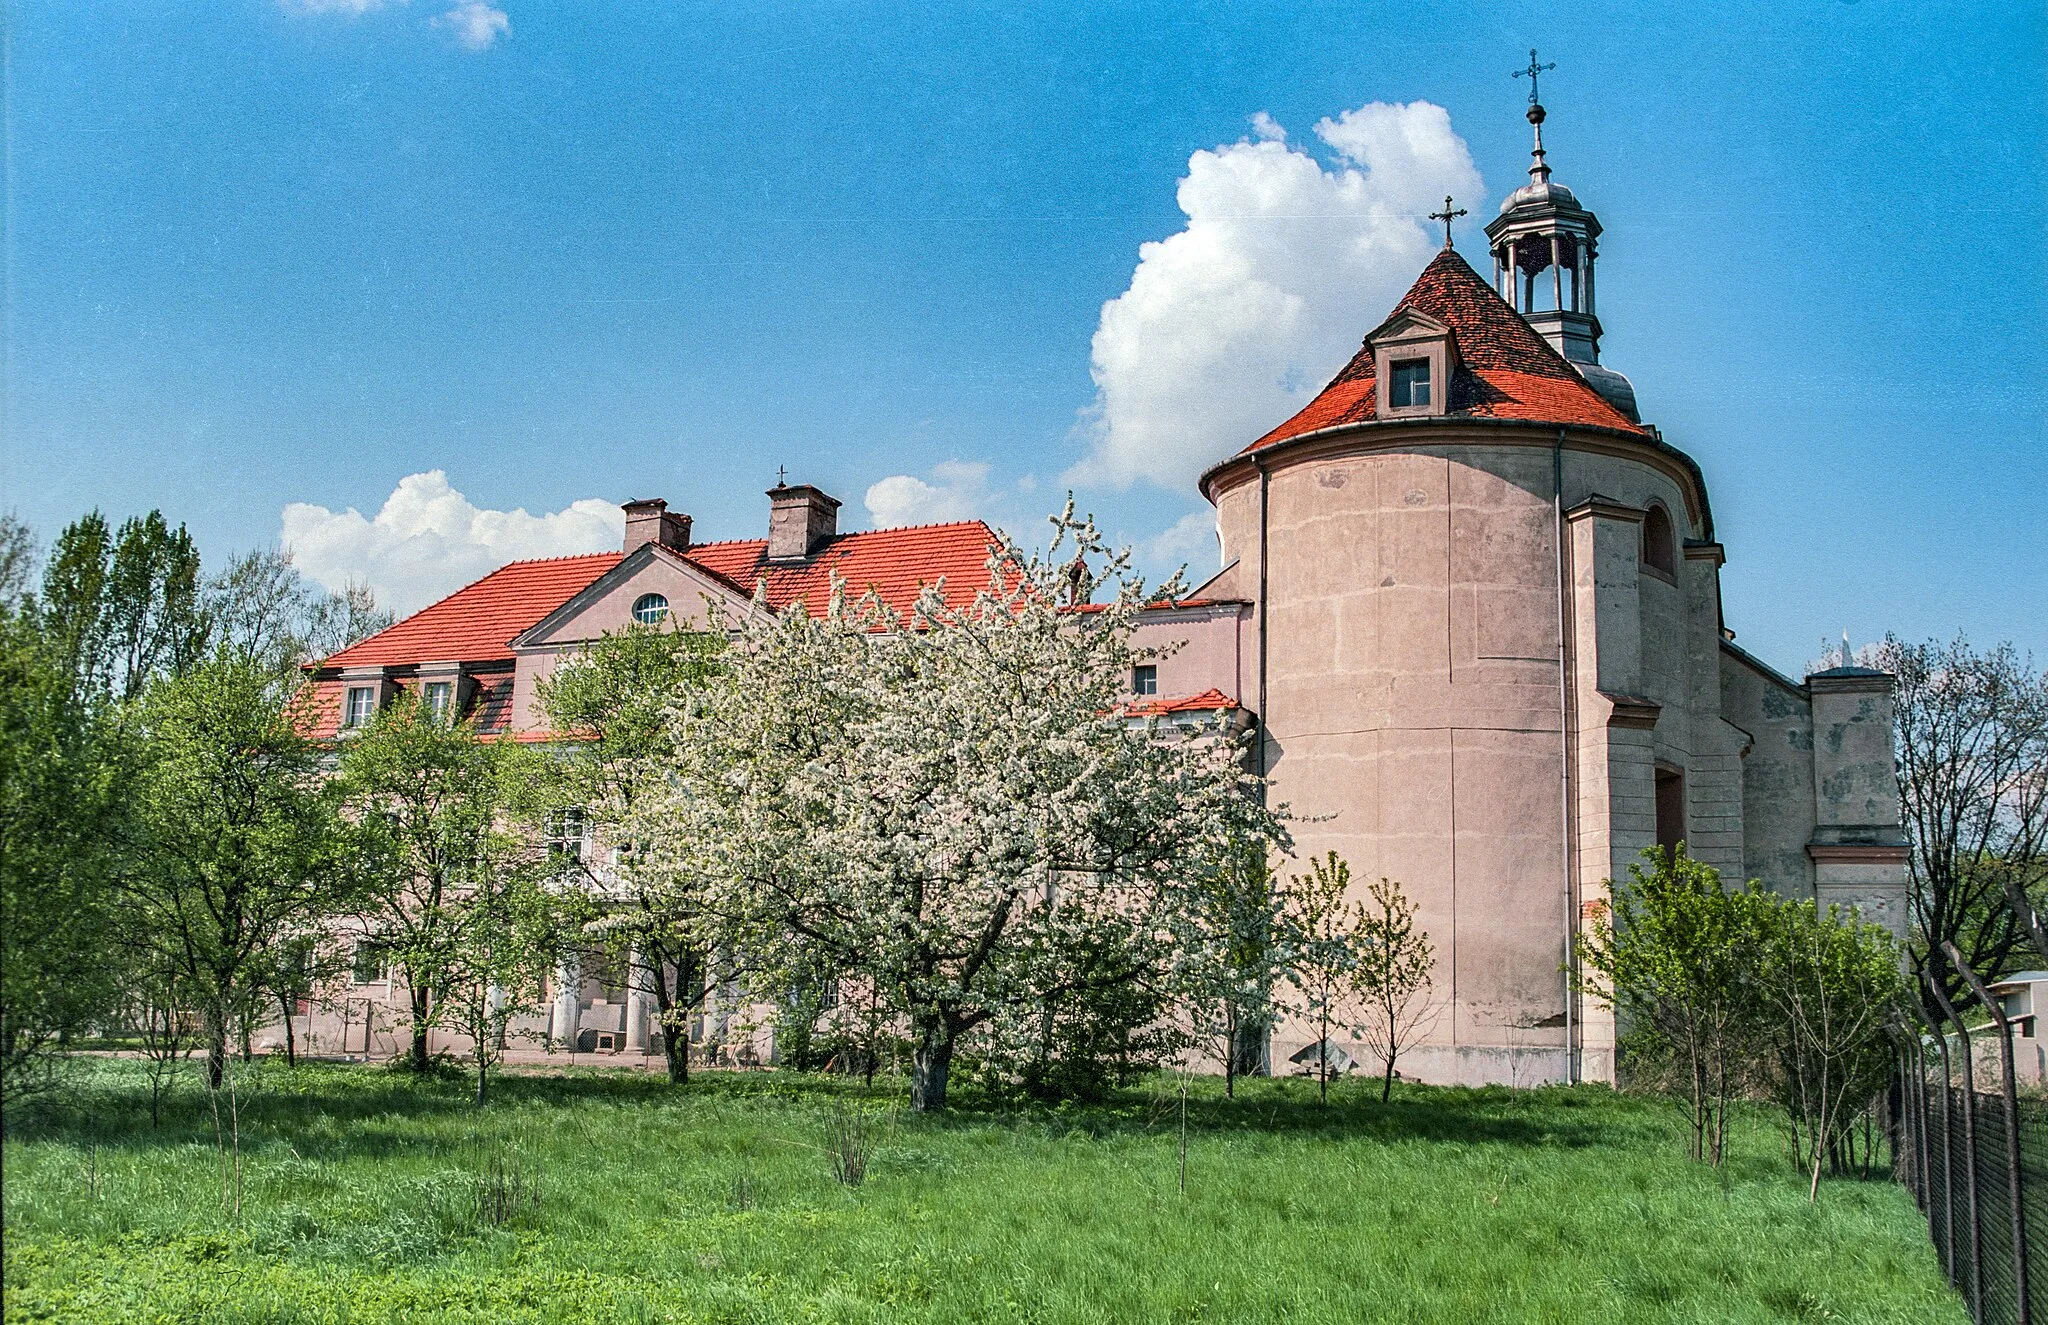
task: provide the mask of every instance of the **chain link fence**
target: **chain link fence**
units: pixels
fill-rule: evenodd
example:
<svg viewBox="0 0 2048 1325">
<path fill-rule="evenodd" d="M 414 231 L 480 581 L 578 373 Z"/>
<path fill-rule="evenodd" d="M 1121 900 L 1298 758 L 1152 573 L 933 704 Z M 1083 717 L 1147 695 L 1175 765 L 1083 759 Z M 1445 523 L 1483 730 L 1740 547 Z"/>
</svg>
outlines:
<svg viewBox="0 0 2048 1325">
<path fill-rule="evenodd" d="M 2048 1291 L 2048 1100 L 2020 1096 L 2015 1086 L 2008 1027 L 1996 1024 L 1946 1035 L 1902 1037 L 1900 1075 L 1891 1112 L 1895 1171 L 1926 1215 L 1937 1256 L 1979 1325 L 2028 1325 Z M 1998 1084 L 1985 1090 L 1988 1076 Z"/>
</svg>

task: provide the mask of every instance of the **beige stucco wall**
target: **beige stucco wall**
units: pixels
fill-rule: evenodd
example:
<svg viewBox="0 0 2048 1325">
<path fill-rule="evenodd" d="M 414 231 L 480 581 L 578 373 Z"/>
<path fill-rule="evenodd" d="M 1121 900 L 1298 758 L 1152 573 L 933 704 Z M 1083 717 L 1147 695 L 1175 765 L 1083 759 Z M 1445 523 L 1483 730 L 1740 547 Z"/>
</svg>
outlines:
<svg viewBox="0 0 2048 1325">
<path fill-rule="evenodd" d="M 1433 429 L 1363 428 L 1279 451 L 1263 477 L 1249 464 L 1213 485 L 1230 591 L 1255 600 L 1264 581 L 1267 642 L 1263 752 L 1277 798 L 1296 812 L 1297 861 L 1335 849 L 1361 878 L 1396 877 L 1416 900 L 1437 952 L 1438 1025 L 1411 1065 L 1426 1079 L 1527 1082 L 1565 1074 L 1566 935 L 1656 836 L 1654 778 L 1660 765 L 1685 777 L 1685 835 L 1694 854 L 1739 877 L 1749 851 L 1743 755 L 1752 735 L 1725 720 L 1717 546 L 1707 542 L 1700 496 L 1668 456 L 1607 437 L 1570 437 L 1562 456 L 1562 507 L 1588 509 L 1568 523 L 1565 562 L 1569 706 L 1560 702 L 1558 545 L 1551 431 Z M 1641 514 L 1654 502 L 1668 512 L 1682 547 L 1674 574 L 1663 575 L 1640 564 Z M 1613 1029 L 1595 1006 L 1573 1006 L 1584 1076 L 1611 1075 Z M 1567 887 L 1564 770 L 1567 712 L 1571 729 L 1573 886 Z M 1247 703 L 1257 706 L 1260 612 L 1247 618 Z M 1275 1067 L 1313 1036 L 1301 1025 L 1275 1034 Z M 1802 853 L 1810 824 L 1777 824 Z M 1260 566 L 1262 499 L 1268 564 Z"/>
</svg>

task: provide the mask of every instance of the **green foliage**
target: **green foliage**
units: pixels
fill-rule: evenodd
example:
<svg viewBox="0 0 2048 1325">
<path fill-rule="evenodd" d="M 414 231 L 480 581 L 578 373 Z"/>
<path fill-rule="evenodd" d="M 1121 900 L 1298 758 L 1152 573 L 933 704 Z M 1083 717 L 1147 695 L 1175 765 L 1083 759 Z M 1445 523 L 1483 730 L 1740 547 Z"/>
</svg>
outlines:
<svg viewBox="0 0 2048 1325">
<path fill-rule="evenodd" d="M 1390 1100 L 1397 1059 L 1402 1052 L 1413 1045 L 1433 1026 L 1437 1010 L 1431 1002 L 1433 948 L 1426 933 L 1416 926 L 1417 905 L 1406 897 L 1399 883 L 1384 877 L 1367 886 L 1367 896 L 1357 905 L 1356 935 L 1358 954 L 1352 981 L 1360 1011 L 1359 1038 L 1381 1059 L 1383 1075 L 1382 1101 Z"/>
<path fill-rule="evenodd" d="M 1320 1098 L 1327 1099 L 1328 1081 L 1336 1072 L 1332 1031 L 1354 1025 L 1358 1010 L 1356 977 L 1361 957 L 1361 910 L 1350 898 L 1351 867 L 1333 850 L 1325 857 L 1311 860 L 1308 874 L 1294 876 L 1287 893 L 1286 913 L 1296 940 L 1288 976 L 1302 997 L 1305 1012 L 1317 1029 L 1315 1068 Z"/>
<path fill-rule="evenodd" d="M 1709 1172 L 1681 1155 L 1682 1120 L 1662 1105 L 1593 1087 L 1465 1090 L 1399 1086 L 1387 1107 L 1337 1091 L 1325 1108 L 1302 1080 L 1244 1081 L 1231 1101 L 1214 1078 L 1191 1083 L 1187 1192 L 1176 1190 L 1177 1091 L 1152 1080 L 1096 1106 L 988 1108 L 963 1091 L 951 1117 L 880 1128 L 857 1190 L 836 1182 L 827 1150 L 836 1100 L 876 1100 L 838 1080 L 708 1072 L 689 1093 L 634 1073 L 504 1077 L 489 1111 L 471 1109 L 461 1080 L 322 1065 L 244 1068 L 247 1195 L 239 1224 L 216 1199 L 210 1121 L 196 1093 L 172 1099 L 152 1132 L 138 1067 L 120 1062 L 82 1083 L 75 1112 L 6 1140 L 4 1305 L 9 1320 L 269 1322 L 299 1320 L 494 1325 L 635 1320 L 794 1322 L 1402 1321 L 1409 1325 L 1550 1322 L 1596 1325 L 1776 1325 L 1789 1320 L 1857 1321 L 1865 1325 L 1962 1325 L 1968 1318 L 1944 1283 L 1911 1198 L 1892 1182 L 1849 1183 L 1819 1208 L 1782 1166 L 1768 1118 L 1738 1109 L 1723 1169 Z M 538 1174 L 541 1200 L 513 1200 L 513 1180 Z"/>
<path fill-rule="evenodd" d="M 127 521 L 111 534 L 104 518 L 96 510 L 67 527 L 58 537 L 46 568 L 40 609 L 47 629 L 83 693 L 108 693 L 124 701 L 136 699 L 156 675 L 177 673 L 197 663 L 206 654 L 209 629 L 201 601 L 199 551 L 181 524 L 174 532 L 157 510 Z"/>
<path fill-rule="evenodd" d="M 1205 1043 L 1224 1066 L 1225 1095 L 1233 1094 L 1237 1076 L 1269 1073 L 1270 1031 L 1276 1012 L 1275 993 L 1293 956 L 1293 940 L 1285 893 L 1272 866 L 1266 841 L 1239 842 L 1212 858 L 1196 877 L 1196 924 L 1209 940 L 1198 947 L 1206 958 L 1181 971 L 1186 1009 L 1197 1043 Z"/>
<path fill-rule="evenodd" d="M 393 614 L 378 607 L 368 586 L 351 583 L 337 595 L 309 583 L 293 563 L 289 551 L 271 547 L 234 557 L 203 586 L 207 618 L 214 643 L 250 654 L 284 676 L 306 662 L 319 660 L 392 624 Z"/>
<path fill-rule="evenodd" d="M 1615 1010 L 1634 1071 L 1651 1084 L 1671 1086 L 1687 1105 L 1690 1157 L 1720 1163 L 1732 1102 L 1746 1092 L 1762 1093 L 1783 1109 L 1793 1160 L 1818 1185 L 1822 1158 L 1837 1157 L 1845 1128 L 1883 1087 L 1893 1060 L 1886 1029 L 1907 1011 L 1901 954 L 1888 933 L 1842 909 L 1782 898 L 1753 882 L 1739 889 L 1725 889 L 1717 871 L 1687 856 L 1682 844 L 1676 851 L 1647 850 L 1648 869 L 1632 864 L 1628 881 L 1612 887 L 1613 907 L 1577 943 L 1583 990 Z"/>
<path fill-rule="evenodd" d="M 271 946 L 294 935 L 298 926 L 325 913 L 340 897 L 345 877 L 337 862 L 335 807 L 321 776 L 319 747 L 307 739 L 303 692 L 288 688 L 257 659 L 224 649 L 185 673 L 154 680 L 134 710 L 134 727 L 140 742 L 132 805 L 137 832 L 119 882 L 130 942 L 170 969 L 205 1021 L 211 1085 L 219 1085 L 231 1021 L 261 993 Z"/>
<path fill-rule="evenodd" d="M 106 714 L 75 686 L 59 642 L 50 640 L 27 605 L 18 597 L 0 601 L 0 1089 L 16 1098 L 40 1077 L 50 1061 L 47 1051 L 62 1037 L 74 1036 L 114 1005 L 120 971 L 106 940 L 113 912 L 110 891 L 123 817 L 118 734 Z"/>
<path fill-rule="evenodd" d="M 527 1004 L 528 973 L 544 960 L 535 950 L 552 930 L 537 917 L 539 894 L 520 891 L 515 876 L 541 865 L 530 836 L 515 831 L 502 812 L 531 780 L 534 756 L 514 743 L 480 739 L 468 721 L 448 723 L 413 694 L 403 694 L 343 744 L 334 786 L 351 824 L 348 836 L 359 889 L 359 932 L 379 945 L 401 973 L 409 994 L 412 1070 L 426 1071 L 429 1027 L 455 1014 L 476 1027 L 490 1022 L 485 991 L 497 979 L 510 980 L 506 996 L 514 1007 Z M 483 1091 L 488 1061 L 479 1063 L 479 1096 Z"/>
</svg>

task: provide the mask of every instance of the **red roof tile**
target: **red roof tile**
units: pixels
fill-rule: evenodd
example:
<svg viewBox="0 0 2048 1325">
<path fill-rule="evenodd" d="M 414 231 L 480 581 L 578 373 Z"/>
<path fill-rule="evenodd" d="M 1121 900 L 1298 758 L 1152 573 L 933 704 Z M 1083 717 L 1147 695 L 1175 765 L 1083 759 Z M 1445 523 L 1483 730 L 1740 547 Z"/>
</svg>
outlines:
<svg viewBox="0 0 2048 1325">
<path fill-rule="evenodd" d="M 1451 327 L 1461 363 L 1453 378 L 1446 408 L 1450 416 L 1483 417 L 1602 427 L 1647 434 L 1592 389 L 1568 362 L 1453 250 L 1445 248 L 1431 261 L 1393 311 L 1412 308 Z M 1321 428 L 1375 418 L 1375 353 L 1364 347 L 1313 401 L 1287 421 L 1243 449 L 1249 453 Z"/>
<path fill-rule="evenodd" d="M 1239 703 L 1219 690 L 1212 688 L 1199 694 L 1175 699 L 1134 701 L 1123 710 L 1131 716 L 1167 715 L 1186 712 L 1208 712 L 1238 709 Z"/>
<path fill-rule="evenodd" d="M 321 669 L 361 666 L 383 666 L 438 661 L 480 662 L 513 658 L 507 642 L 563 604 L 623 559 L 619 552 L 513 562 L 382 631 L 324 660 Z"/>
<path fill-rule="evenodd" d="M 769 605 L 777 611 L 799 600 L 815 615 L 827 607 L 834 572 L 843 579 L 852 598 L 872 588 L 886 606 L 906 616 L 923 585 L 946 579 L 949 602 L 964 604 L 989 583 L 987 560 L 996 536 L 984 522 L 968 521 L 839 535 L 828 541 L 816 554 L 802 563 L 778 564 L 767 561 L 765 540 L 747 540 L 699 545 L 687 549 L 689 559 L 741 586 L 748 593 L 765 580 Z"/>
</svg>

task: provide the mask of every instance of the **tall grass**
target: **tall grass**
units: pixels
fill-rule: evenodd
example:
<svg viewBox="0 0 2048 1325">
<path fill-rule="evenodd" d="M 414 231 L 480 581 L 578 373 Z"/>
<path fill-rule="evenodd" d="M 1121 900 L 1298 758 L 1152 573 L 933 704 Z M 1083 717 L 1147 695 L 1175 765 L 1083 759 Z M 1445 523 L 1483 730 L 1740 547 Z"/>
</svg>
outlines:
<svg viewBox="0 0 2048 1325">
<path fill-rule="evenodd" d="M 6 1318 L 94 1321 L 889 1321 L 1910 1322 L 1961 1323 L 1909 1199 L 1884 1181 L 1829 1183 L 1811 1208 L 1765 1117 L 1737 1118 L 1727 1167 L 1717 1173 L 1683 1159 L 1682 1117 L 1667 1105 L 1588 1088 L 1454 1090 L 1402 1087 L 1382 1106 L 1375 1082 L 1341 1081 L 1321 1108 L 1312 1082 L 1242 1082 L 1235 1102 L 1197 1078 L 1186 1101 L 1185 1195 L 1181 1192 L 1180 1083 L 1166 1078 L 1089 1109 L 964 1107 L 945 1119 L 903 1118 L 863 1143 L 861 1185 L 842 1183 L 815 1143 L 856 1110 L 872 1119 L 887 1091 L 783 1074 L 707 1074 L 684 1090 L 639 1074 L 508 1075 L 488 1109 L 473 1108 L 462 1081 L 359 1068 L 265 1066 L 240 1106 L 246 1184 L 241 1218 L 223 1207 L 210 1114 L 197 1089 L 173 1093 L 152 1130 L 147 1079 L 131 1064 L 107 1064 L 75 1086 L 65 1109 L 13 1122 L 4 1148 Z"/>
</svg>

